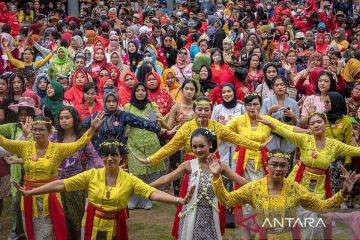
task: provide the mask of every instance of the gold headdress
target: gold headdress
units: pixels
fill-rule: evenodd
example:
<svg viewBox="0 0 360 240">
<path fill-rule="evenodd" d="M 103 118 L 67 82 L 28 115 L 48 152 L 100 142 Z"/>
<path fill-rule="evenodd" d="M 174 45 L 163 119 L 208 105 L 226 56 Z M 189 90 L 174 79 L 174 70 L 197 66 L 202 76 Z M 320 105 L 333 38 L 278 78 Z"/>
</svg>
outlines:
<svg viewBox="0 0 360 240">
<path fill-rule="evenodd" d="M 211 101 L 205 100 L 198 100 L 194 101 L 195 105 L 206 105 L 211 106 L 212 105 Z"/>
<path fill-rule="evenodd" d="M 37 121 L 33 121 L 31 124 L 33 125 L 31 126 L 39 124 L 48 125 L 52 125 L 52 121 L 51 120 L 47 121 L 41 120 L 35 120 Z"/>
<path fill-rule="evenodd" d="M 285 153 L 275 153 L 273 154 L 272 152 L 268 152 L 267 155 L 268 158 L 277 157 L 282 158 L 286 158 L 284 159 L 290 160 L 291 158 L 291 154 Z"/>
<path fill-rule="evenodd" d="M 309 117 L 309 119 L 315 115 L 322 115 L 326 117 L 324 118 L 327 118 L 325 113 L 323 112 L 315 112 L 317 111 L 314 112 L 309 114 L 308 119 Z"/>
<path fill-rule="evenodd" d="M 248 92 L 245 96 L 245 97 L 252 96 L 256 96 L 261 97 L 259 93 L 255 92 Z"/>
</svg>

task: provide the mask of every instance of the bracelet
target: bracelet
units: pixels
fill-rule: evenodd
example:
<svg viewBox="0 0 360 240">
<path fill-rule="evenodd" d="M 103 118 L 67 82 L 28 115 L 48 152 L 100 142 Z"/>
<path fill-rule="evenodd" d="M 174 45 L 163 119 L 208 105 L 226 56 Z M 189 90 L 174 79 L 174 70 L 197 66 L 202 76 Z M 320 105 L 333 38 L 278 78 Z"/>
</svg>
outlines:
<svg viewBox="0 0 360 240">
<path fill-rule="evenodd" d="M 180 204 L 179 200 L 180 200 L 178 196 L 176 199 L 176 205 L 179 205 Z"/>
</svg>

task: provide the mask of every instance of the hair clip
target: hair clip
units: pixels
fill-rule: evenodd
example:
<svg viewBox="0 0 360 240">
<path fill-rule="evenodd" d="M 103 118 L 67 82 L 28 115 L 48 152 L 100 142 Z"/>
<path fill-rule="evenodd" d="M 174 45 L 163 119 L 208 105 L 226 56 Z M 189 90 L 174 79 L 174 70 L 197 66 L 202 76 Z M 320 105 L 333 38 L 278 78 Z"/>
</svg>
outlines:
<svg viewBox="0 0 360 240">
<path fill-rule="evenodd" d="M 268 158 L 275 157 L 285 158 L 285 159 L 289 160 L 291 159 L 291 155 L 286 153 L 277 153 L 273 154 L 272 152 L 268 152 L 267 155 Z"/>
<path fill-rule="evenodd" d="M 41 124 L 48 125 L 52 125 L 52 121 L 51 120 L 47 121 L 41 120 L 35 120 L 37 121 L 33 121 L 32 124 L 33 125 Z"/>
</svg>

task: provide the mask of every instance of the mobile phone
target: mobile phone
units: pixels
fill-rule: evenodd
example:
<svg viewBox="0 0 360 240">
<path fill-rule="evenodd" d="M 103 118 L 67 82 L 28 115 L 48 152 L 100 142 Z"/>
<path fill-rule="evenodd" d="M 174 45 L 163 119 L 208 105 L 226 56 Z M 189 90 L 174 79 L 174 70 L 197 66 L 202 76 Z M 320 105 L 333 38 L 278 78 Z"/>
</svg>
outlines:
<svg viewBox="0 0 360 240">
<path fill-rule="evenodd" d="M 146 113 L 147 115 L 151 121 L 156 122 L 157 121 L 157 117 L 154 111 L 150 108 L 146 111 Z"/>
</svg>

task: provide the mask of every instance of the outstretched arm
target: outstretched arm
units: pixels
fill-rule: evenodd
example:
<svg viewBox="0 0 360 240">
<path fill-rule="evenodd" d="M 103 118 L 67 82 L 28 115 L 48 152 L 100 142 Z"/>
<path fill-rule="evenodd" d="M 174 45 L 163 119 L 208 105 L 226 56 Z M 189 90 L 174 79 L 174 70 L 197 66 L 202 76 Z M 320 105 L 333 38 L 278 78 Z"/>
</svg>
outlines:
<svg viewBox="0 0 360 240">
<path fill-rule="evenodd" d="M 54 192 L 64 192 L 66 191 L 65 186 L 62 180 L 56 180 L 51 182 L 37 188 L 35 188 L 31 190 L 26 190 L 18 184 L 19 183 L 13 182 L 13 183 L 18 190 L 25 196 L 37 195 L 49 193 Z"/>
<path fill-rule="evenodd" d="M 226 206 L 231 207 L 241 205 L 247 203 L 252 204 L 252 196 L 254 189 L 252 189 L 253 184 L 248 184 L 234 191 L 229 192 L 225 189 L 221 175 L 224 167 L 220 164 L 218 159 L 209 157 L 208 162 L 209 166 L 213 176 L 213 184 L 214 192 L 220 203 Z"/>
<path fill-rule="evenodd" d="M 170 183 L 181 178 L 184 174 L 184 173 L 188 172 L 188 168 L 190 167 L 189 161 L 186 161 L 179 165 L 179 167 L 173 171 L 168 174 L 163 176 L 151 183 L 149 185 L 153 187 L 159 187 L 166 184 Z"/>
<path fill-rule="evenodd" d="M 176 197 L 162 191 L 158 190 L 157 190 L 152 193 L 151 194 L 149 198 L 150 200 L 155 201 L 171 204 L 187 204 L 191 199 L 193 195 L 195 188 L 195 186 L 193 186 L 184 198 Z"/>
</svg>

